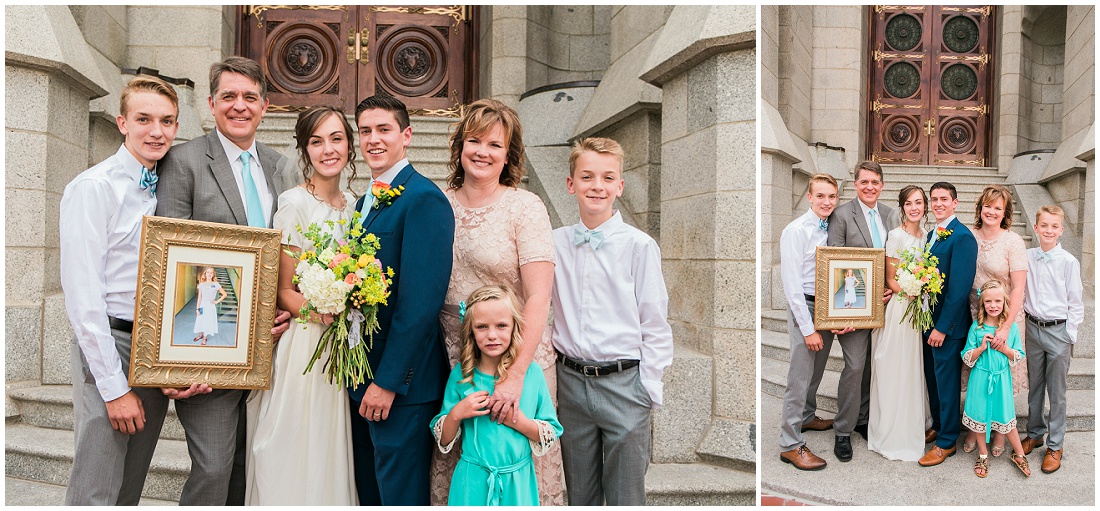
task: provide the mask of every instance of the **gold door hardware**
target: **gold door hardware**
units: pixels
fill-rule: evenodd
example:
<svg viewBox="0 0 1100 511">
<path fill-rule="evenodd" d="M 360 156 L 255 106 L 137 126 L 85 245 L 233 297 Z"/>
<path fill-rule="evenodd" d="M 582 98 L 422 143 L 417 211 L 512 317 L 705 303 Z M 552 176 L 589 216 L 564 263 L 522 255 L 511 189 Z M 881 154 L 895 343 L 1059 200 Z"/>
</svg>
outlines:
<svg viewBox="0 0 1100 511">
<path fill-rule="evenodd" d="M 369 29 L 365 28 L 360 31 L 353 29 L 349 29 L 347 43 L 347 63 L 352 64 L 358 61 L 363 64 L 369 63 Z"/>
<path fill-rule="evenodd" d="M 935 125 L 936 123 L 934 118 L 930 119 L 924 123 L 924 131 L 926 136 L 931 137 L 935 137 Z"/>
</svg>

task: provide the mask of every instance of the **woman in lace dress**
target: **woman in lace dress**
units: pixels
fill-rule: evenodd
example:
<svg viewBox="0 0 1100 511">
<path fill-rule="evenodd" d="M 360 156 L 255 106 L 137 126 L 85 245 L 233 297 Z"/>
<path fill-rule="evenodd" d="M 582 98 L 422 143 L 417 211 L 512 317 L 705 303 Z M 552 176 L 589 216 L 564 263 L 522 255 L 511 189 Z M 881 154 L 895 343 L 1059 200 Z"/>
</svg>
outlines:
<svg viewBox="0 0 1100 511">
<path fill-rule="evenodd" d="M 1026 245 L 1021 237 L 1010 230 L 1013 216 L 1013 199 L 1008 189 L 1000 185 L 989 185 L 983 191 L 976 203 L 975 234 L 979 247 L 974 283 L 975 287 L 994 279 L 1005 284 L 1009 305 L 1008 316 L 1009 320 L 996 329 L 995 337 L 1003 342 L 1008 338 L 1011 325 L 1015 323 L 1020 334 L 1021 346 L 1026 352 L 1024 314 L 1022 306 L 1025 289 L 1027 266 Z M 1025 360 L 1012 366 L 1013 395 L 1026 391 L 1028 378 Z M 992 454 L 998 457 L 1004 450 L 1005 435 L 997 434 L 993 437 Z M 972 432 L 967 435 L 963 448 L 964 452 L 971 452 L 976 446 L 976 435 Z M 972 317 L 977 318 L 980 302 L 976 293 L 972 291 L 970 298 Z M 964 366 L 962 374 L 964 392 L 968 380 L 969 368 Z"/>
<path fill-rule="evenodd" d="M 333 320 L 332 315 L 311 313 L 304 324 L 293 322 L 274 349 L 270 390 L 253 391 L 247 401 L 246 504 L 254 505 L 357 505 L 348 396 L 342 385 L 330 383 L 319 363 L 310 372 L 303 374 L 322 333 Z M 342 171 L 350 164 L 352 178 L 355 173 L 353 131 L 342 112 L 330 107 L 315 107 L 300 114 L 296 128 L 297 146 L 301 155 L 305 183 L 281 193 L 272 225 L 282 230 L 285 249 L 295 253 L 314 248 L 296 229 L 315 223 L 327 230 L 324 221 L 350 220 L 354 211 L 354 196 L 339 189 Z M 297 316 L 305 300 L 293 283 L 297 259 L 283 252 L 280 257 L 278 306 Z M 333 236 L 343 236 L 344 225 L 335 224 Z"/>
<path fill-rule="evenodd" d="M 530 363 L 541 366 L 552 397 L 556 404 L 556 375 L 548 321 L 554 266 L 552 227 L 545 206 L 535 194 L 517 188 L 523 173 L 524 150 L 521 125 L 516 111 L 498 101 L 487 99 L 474 102 L 467 107 L 450 140 L 452 174 L 446 194 L 455 212 L 455 234 L 452 275 L 441 316 L 451 368 L 458 362 L 460 342 L 459 302 L 482 285 L 501 284 L 511 287 L 521 301 L 525 323 L 522 333 L 523 348 L 509 375 L 524 376 Z M 539 491 L 539 502 L 543 505 L 564 505 L 564 483 L 560 447 L 556 445 L 550 453 L 535 460 Z M 458 454 L 457 449 L 448 454 L 433 453 L 432 484 L 432 504 L 445 504 Z M 489 409 L 509 415 L 522 394 L 524 378 L 510 377 L 495 388 Z"/>
</svg>

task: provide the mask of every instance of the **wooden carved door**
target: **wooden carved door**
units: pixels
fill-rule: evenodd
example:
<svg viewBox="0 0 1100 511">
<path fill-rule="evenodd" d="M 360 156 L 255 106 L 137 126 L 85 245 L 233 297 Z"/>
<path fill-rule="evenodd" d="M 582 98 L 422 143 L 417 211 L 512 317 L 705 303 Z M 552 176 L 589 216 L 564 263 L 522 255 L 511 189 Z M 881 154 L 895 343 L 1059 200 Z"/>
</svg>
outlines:
<svg viewBox="0 0 1100 511">
<path fill-rule="evenodd" d="M 389 94 L 404 101 L 413 115 L 456 116 L 460 105 L 476 95 L 473 76 L 477 65 L 471 27 L 471 9 L 465 6 L 267 6 L 242 6 L 238 53 L 260 62 L 269 82 L 270 111 L 296 112 L 318 104 L 341 106 L 349 115 L 361 99 L 376 94 Z"/>
<path fill-rule="evenodd" d="M 910 6 L 875 6 L 871 13 L 871 53 L 869 150 L 871 159 L 879 162 L 908 164 L 985 166 L 989 149 L 989 105 L 992 75 L 990 62 L 993 26 L 990 7 Z"/>
</svg>

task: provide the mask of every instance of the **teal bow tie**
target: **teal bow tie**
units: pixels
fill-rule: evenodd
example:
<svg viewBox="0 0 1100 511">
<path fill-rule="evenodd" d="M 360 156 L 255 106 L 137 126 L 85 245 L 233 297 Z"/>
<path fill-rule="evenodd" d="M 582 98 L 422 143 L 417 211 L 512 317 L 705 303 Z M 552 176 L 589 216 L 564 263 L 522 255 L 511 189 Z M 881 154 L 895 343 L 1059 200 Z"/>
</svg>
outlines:
<svg viewBox="0 0 1100 511">
<path fill-rule="evenodd" d="M 1036 260 L 1040 262 L 1049 263 L 1052 259 L 1051 253 L 1040 251 L 1036 256 Z"/>
<path fill-rule="evenodd" d="M 595 230 L 587 230 L 580 227 L 577 227 L 574 232 L 574 244 L 578 246 L 588 242 L 592 247 L 594 251 L 601 246 L 605 239 L 604 235 L 601 231 Z"/>
<path fill-rule="evenodd" d="M 151 196 L 155 196 L 156 186 L 158 179 L 158 177 L 156 173 L 143 166 L 141 176 L 139 183 L 142 190 L 149 189 Z"/>
<path fill-rule="evenodd" d="M 820 220 L 819 221 L 818 228 L 823 231 L 826 231 L 829 223 L 828 220 L 822 219 Z"/>
</svg>

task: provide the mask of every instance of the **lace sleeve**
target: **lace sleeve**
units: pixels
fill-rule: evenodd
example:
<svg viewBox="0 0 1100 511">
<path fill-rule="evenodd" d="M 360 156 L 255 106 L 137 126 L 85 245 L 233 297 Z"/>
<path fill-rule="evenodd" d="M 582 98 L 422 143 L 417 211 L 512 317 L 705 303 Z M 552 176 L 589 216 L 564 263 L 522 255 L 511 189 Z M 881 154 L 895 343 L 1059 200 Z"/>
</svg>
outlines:
<svg viewBox="0 0 1100 511">
<path fill-rule="evenodd" d="M 441 415 L 432 426 L 432 432 L 436 442 L 437 446 L 441 453 L 446 454 L 450 452 L 458 439 L 461 435 L 462 431 L 461 428 L 458 429 L 455 436 L 449 444 L 445 445 L 441 444 L 440 442 L 442 434 L 443 424 L 447 416 L 448 415 Z"/>
<path fill-rule="evenodd" d="M 1013 349 L 1013 355 L 1009 363 L 1010 366 L 1015 366 L 1019 362 L 1025 358 L 1023 353 L 1021 351 Z"/>
<path fill-rule="evenodd" d="M 966 350 L 962 357 L 963 361 L 968 367 L 973 368 L 976 363 L 976 359 L 972 357 L 974 352 L 977 348 Z"/>
<path fill-rule="evenodd" d="M 549 452 L 557 441 L 557 436 L 553 427 L 549 422 L 542 420 L 534 419 L 533 421 L 538 425 L 539 441 L 537 442 L 530 440 L 532 450 L 532 454 L 536 457 L 540 457 Z"/>
</svg>

